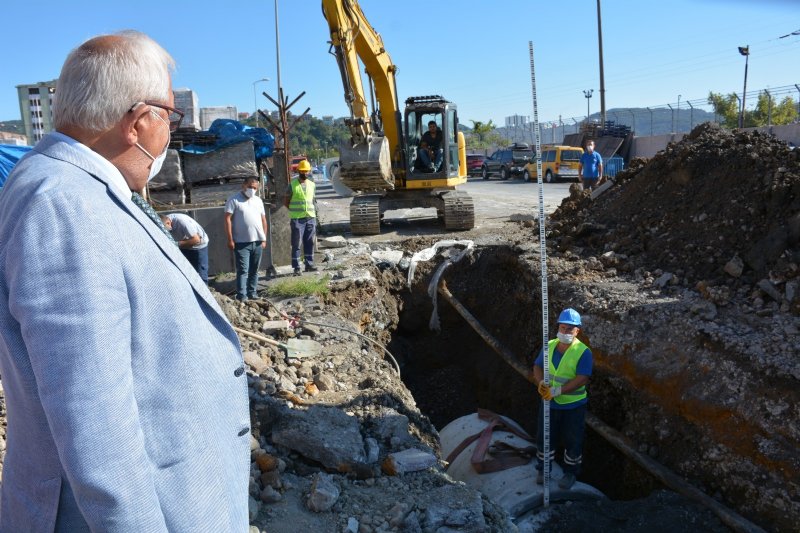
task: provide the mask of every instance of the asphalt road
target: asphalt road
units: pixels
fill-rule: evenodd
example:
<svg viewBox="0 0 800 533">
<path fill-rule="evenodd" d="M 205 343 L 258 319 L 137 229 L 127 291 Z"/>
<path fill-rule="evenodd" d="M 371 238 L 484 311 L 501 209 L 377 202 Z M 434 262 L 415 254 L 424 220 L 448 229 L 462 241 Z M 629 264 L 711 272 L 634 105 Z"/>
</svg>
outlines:
<svg viewBox="0 0 800 533">
<path fill-rule="evenodd" d="M 475 206 L 476 228 L 484 230 L 490 230 L 509 220 L 514 213 L 539 217 L 539 191 L 537 183 L 512 180 L 503 181 L 496 179 L 485 180 L 479 178 L 471 178 L 465 185 L 458 188 L 473 196 Z M 386 212 L 381 234 L 383 238 L 395 233 L 399 236 L 418 234 L 440 233 L 442 228 L 436 217 L 435 209 L 414 208 Z M 325 230 L 332 232 L 346 232 L 349 228 L 349 206 L 351 199 L 338 196 L 330 185 L 318 179 L 317 192 L 320 223 Z M 552 213 L 569 194 L 570 181 L 565 183 L 544 184 L 544 207 L 546 215 Z"/>
</svg>

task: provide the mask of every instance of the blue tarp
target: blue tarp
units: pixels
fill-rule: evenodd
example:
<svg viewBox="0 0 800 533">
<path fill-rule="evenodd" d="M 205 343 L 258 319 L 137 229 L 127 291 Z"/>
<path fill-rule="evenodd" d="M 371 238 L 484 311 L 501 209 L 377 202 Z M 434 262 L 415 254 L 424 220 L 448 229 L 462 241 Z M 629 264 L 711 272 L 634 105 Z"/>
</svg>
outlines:
<svg viewBox="0 0 800 533">
<path fill-rule="evenodd" d="M 23 155 L 33 148 L 29 146 L 24 146 L 6 145 L 0 144 L 0 188 L 3 187 L 8 176 L 14 166 Z"/>
<path fill-rule="evenodd" d="M 274 136 L 265 129 L 249 127 L 235 120 L 227 119 L 217 119 L 211 125 L 208 132 L 217 136 L 217 142 L 212 145 L 189 144 L 184 146 L 181 152 L 200 154 L 212 151 L 248 140 L 253 140 L 256 160 L 272 156 L 274 147 Z"/>
</svg>

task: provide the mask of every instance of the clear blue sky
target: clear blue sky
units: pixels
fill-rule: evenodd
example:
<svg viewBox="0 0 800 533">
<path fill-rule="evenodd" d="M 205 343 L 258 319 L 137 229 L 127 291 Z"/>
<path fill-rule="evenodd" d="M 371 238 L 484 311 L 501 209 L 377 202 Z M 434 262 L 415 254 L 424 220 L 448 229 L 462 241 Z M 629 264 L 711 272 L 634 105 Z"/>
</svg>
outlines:
<svg viewBox="0 0 800 533">
<path fill-rule="evenodd" d="M 526 1 L 444 0 L 361 0 L 360 5 L 373 26 L 383 37 L 385 46 L 399 70 L 397 80 L 400 101 L 411 95 L 441 94 L 458 105 L 461 122 L 493 120 L 498 126 L 511 114 L 532 115 L 528 40 L 534 43 L 540 121 L 586 115 L 585 89 L 595 89 L 590 102 L 592 113 L 600 109 L 596 6 L 595 0 Z M 274 0 L 183 1 L 41 0 L 34 2 L 3 2 L 3 30 L 0 35 L 4 58 L 0 73 L 0 120 L 20 118 L 15 85 L 56 79 L 67 52 L 93 35 L 131 28 L 150 34 L 172 54 L 179 65 L 173 87 L 190 87 L 198 93 L 200 107 L 234 105 L 241 111 L 254 111 L 253 81 L 266 77 L 272 80 L 257 85 L 259 92 L 277 93 Z M 651 106 L 705 98 L 710 90 L 725 93 L 742 91 L 744 60 L 736 47 L 750 44 L 748 90 L 800 84 L 800 36 L 778 38 L 800 29 L 800 3 L 796 0 L 602 0 L 606 108 Z M 312 115 L 347 115 L 336 61 L 328 52 L 329 32 L 318 0 L 278 0 L 282 85 L 291 99 L 305 89 L 306 94 L 292 110 L 299 112 L 310 106 Z M 261 109 L 274 108 L 259 95 Z"/>
</svg>

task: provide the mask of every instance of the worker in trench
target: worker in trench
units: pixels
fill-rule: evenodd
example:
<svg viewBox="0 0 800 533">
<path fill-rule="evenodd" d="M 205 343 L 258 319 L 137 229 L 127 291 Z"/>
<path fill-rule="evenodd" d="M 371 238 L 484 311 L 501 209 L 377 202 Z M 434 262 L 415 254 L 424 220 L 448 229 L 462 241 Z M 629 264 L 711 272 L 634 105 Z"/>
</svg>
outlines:
<svg viewBox="0 0 800 533">
<path fill-rule="evenodd" d="M 544 351 L 540 351 L 534 363 L 534 374 L 538 392 L 543 401 L 539 403 L 537 441 L 537 484 L 543 484 L 543 472 L 544 460 L 543 409 L 544 401 L 550 402 L 550 443 L 548 460 L 552 461 L 555 456 L 555 445 L 564 445 L 563 475 L 558 484 L 559 488 L 567 490 L 573 486 L 581 468 L 587 400 L 586 386 L 592 373 L 593 362 L 591 350 L 577 338 L 582 324 L 580 315 L 576 310 L 569 308 L 562 311 L 558 319 L 558 329 L 557 338 L 548 342 L 550 384 L 546 384 L 543 379 Z"/>
</svg>

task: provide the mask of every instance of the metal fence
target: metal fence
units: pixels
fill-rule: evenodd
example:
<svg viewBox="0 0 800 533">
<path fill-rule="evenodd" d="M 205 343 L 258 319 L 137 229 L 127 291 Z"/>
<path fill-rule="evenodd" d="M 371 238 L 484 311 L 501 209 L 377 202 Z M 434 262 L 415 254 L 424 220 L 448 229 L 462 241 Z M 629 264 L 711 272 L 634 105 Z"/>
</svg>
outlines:
<svg viewBox="0 0 800 533">
<path fill-rule="evenodd" d="M 711 121 L 720 123 L 721 117 L 715 113 L 707 98 L 684 100 L 679 95 L 677 101 L 643 108 L 615 108 L 606 112 L 606 121 L 615 124 L 630 127 L 637 136 L 649 136 L 663 134 L 688 132 L 701 123 Z M 540 121 L 541 139 L 542 144 L 557 144 L 562 142 L 565 135 L 579 132 L 582 125 L 587 122 L 601 122 L 600 113 L 596 112 L 588 116 L 566 117 Z M 748 91 L 745 95 L 746 114 L 754 111 L 760 95 L 766 92 L 776 103 L 789 96 L 797 107 L 796 122 L 800 117 L 800 84 Z M 521 125 L 496 128 L 501 136 L 510 144 L 516 142 L 534 144 L 533 122 Z M 733 92 L 735 96 L 741 105 L 741 93 Z"/>
</svg>

